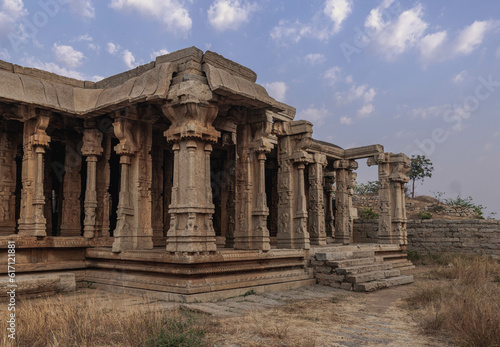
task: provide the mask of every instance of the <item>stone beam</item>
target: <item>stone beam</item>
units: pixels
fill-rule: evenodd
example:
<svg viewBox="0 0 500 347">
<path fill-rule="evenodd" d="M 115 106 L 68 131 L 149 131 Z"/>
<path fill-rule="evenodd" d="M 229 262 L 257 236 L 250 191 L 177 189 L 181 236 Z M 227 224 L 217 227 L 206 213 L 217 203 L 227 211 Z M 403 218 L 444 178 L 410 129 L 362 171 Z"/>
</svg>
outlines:
<svg viewBox="0 0 500 347">
<path fill-rule="evenodd" d="M 378 145 L 373 145 L 353 148 L 347 149 L 344 152 L 344 158 L 350 160 L 372 157 L 376 155 L 384 152 L 384 148 L 382 145 L 376 144 Z"/>
</svg>

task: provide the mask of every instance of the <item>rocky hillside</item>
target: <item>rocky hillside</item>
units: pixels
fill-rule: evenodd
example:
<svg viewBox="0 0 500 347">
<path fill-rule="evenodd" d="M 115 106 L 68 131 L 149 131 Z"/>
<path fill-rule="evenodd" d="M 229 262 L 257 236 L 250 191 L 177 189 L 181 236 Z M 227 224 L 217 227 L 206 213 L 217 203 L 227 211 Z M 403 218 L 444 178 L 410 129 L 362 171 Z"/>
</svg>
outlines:
<svg viewBox="0 0 500 347">
<path fill-rule="evenodd" d="M 483 218 L 476 209 L 459 205 L 449 205 L 439 201 L 432 197 L 423 195 L 413 198 L 406 198 L 407 216 L 408 219 L 479 219 Z M 359 218 L 368 217 L 377 217 L 373 213 L 379 214 L 379 199 L 377 194 L 369 194 L 359 195 L 355 194 L 353 197 L 353 207 L 357 207 Z"/>
</svg>

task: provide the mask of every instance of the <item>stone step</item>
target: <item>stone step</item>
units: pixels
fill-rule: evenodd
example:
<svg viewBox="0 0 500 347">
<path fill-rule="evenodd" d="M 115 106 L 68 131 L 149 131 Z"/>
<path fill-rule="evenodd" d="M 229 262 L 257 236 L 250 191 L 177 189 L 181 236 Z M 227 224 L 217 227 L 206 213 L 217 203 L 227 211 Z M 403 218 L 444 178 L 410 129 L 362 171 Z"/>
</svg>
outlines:
<svg viewBox="0 0 500 347">
<path fill-rule="evenodd" d="M 387 261 L 384 263 L 391 264 L 393 268 L 401 270 L 410 270 L 415 268 L 415 267 L 412 262 L 406 259 L 395 259 L 397 260 L 393 260 Z"/>
<path fill-rule="evenodd" d="M 352 251 L 330 252 L 319 252 L 315 254 L 315 260 L 322 261 L 337 261 L 351 259 L 360 258 L 375 257 L 375 251 L 364 251 L 358 250 L 360 251 Z"/>
<path fill-rule="evenodd" d="M 337 268 L 336 271 L 337 274 L 345 275 L 354 274 L 358 274 L 375 271 L 386 270 L 391 270 L 393 267 L 391 263 L 380 263 L 382 264 L 377 264 L 365 265 L 349 267 L 341 268 Z"/>
<path fill-rule="evenodd" d="M 402 275 L 395 277 L 387 278 L 375 281 L 368 282 L 362 283 L 357 283 L 353 285 L 353 290 L 359 292 L 371 292 L 376 290 L 390 287 L 400 285 L 408 284 L 414 282 L 413 276 L 409 275 Z"/>
<path fill-rule="evenodd" d="M 391 277 L 396 277 L 401 275 L 400 271 L 392 269 L 392 270 L 373 271 L 364 273 L 347 275 L 345 279 L 347 282 L 354 283 L 361 283 L 379 280 Z"/>
<path fill-rule="evenodd" d="M 375 264 L 377 262 L 376 261 L 375 257 L 367 257 L 369 258 L 364 258 L 350 259 L 335 261 L 327 261 L 325 265 L 330 266 L 337 268 L 342 268 L 358 266 Z"/>
</svg>

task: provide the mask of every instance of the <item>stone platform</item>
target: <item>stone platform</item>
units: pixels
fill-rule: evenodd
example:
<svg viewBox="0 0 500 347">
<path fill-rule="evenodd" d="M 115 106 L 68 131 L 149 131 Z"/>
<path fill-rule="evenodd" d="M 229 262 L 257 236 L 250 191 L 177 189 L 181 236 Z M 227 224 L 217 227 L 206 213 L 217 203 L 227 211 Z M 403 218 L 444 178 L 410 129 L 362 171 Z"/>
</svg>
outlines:
<svg viewBox="0 0 500 347">
<path fill-rule="evenodd" d="M 302 250 L 286 250 L 254 251 L 228 250 L 195 254 L 181 254 L 167 253 L 162 249 L 155 249 L 151 251 L 126 251 L 114 254 L 109 248 L 86 249 L 87 266 L 84 277 L 95 287 L 123 293 L 142 295 L 170 301 L 192 302 L 197 301 L 211 301 L 243 294 L 249 291 L 260 292 L 295 288 L 316 283 L 306 268 L 307 251 Z"/>
</svg>

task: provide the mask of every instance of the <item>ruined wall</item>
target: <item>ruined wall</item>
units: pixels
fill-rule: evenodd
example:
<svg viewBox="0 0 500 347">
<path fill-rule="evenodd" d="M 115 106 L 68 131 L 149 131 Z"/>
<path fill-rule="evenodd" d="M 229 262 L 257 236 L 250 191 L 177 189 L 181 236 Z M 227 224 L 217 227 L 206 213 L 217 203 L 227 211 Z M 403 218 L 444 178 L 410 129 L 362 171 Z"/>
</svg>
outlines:
<svg viewBox="0 0 500 347">
<path fill-rule="evenodd" d="M 474 254 L 487 254 L 500 259 L 500 220 L 481 220 L 473 219 L 471 220 L 410 220 L 407 225 L 408 239 L 408 249 L 411 250 L 437 252 L 460 252 Z M 355 242 L 375 242 L 378 226 L 378 220 L 358 220 L 354 220 L 354 238 Z"/>
</svg>

